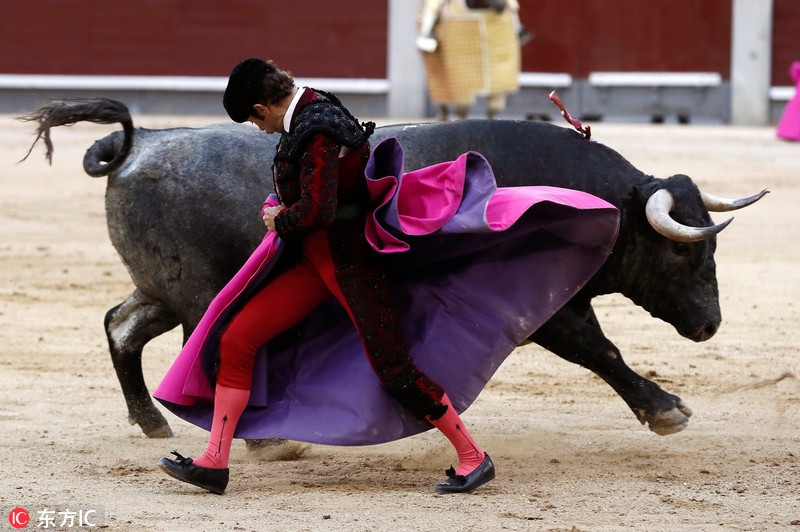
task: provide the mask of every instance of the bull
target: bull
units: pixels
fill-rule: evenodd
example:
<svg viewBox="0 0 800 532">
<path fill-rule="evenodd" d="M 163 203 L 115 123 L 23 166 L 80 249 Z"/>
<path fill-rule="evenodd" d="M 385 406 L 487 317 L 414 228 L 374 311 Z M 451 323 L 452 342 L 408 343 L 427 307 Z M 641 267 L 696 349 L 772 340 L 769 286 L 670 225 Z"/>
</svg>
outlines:
<svg viewBox="0 0 800 532">
<path fill-rule="evenodd" d="M 130 296 L 107 312 L 104 323 L 113 365 L 127 404 L 130 423 L 137 424 L 148 437 L 172 437 L 168 422 L 154 405 L 142 375 L 142 349 L 150 340 L 180 325 L 186 341 L 211 301 L 264 237 L 265 228 L 258 214 L 264 198 L 272 192 L 271 165 L 276 139 L 249 126 L 230 123 L 194 128 L 151 129 L 134 128 L 128 109 L 120 102 L 102 98 L 59 102 L 22 118 L 39 122 L 39 138 L 44 138 L 51 159 L 50 127 L 80 122 L 121 123 L 124 128 L 97 141 L 84 155 L 84 169 L 91 177 L 107 176 L 106 202 L 108 233 L 136 288 Z M 380 127 L 372 137 L 373 144 L 387 137 L 398 137 L 406 152 L 406 171 L 449 160 L 470 149 L 481 153 L 491 162 L 499 186 L 548 185 L 582 190 L 607 200 L 621 211 L 621 229 L 610 258 L 585 287 L 528 339 L 559 356 L 589 369 L 610 385 L 631 409 L 639 421 L 661 436 L 684 430 L 693 412 L 681 398 L 664 390 L 626 365 L 619 349 L 604 335 L 591 303 L 597 295 L 620 293 L 694 342 L 706 341 L 716 333 L 721 322 L 714 256 L 717 235 L 731 220 L 714 226 L 708 211 L 728 211 L 748 206 L 764 196 L 766 190 L 748 198 L 729 200 L 702 193 L 687 175 L 675 175 L 664 180 L 644 174 L 614 150 L 572 130 L 541 122 L 480 120 Z"/>
</svg>

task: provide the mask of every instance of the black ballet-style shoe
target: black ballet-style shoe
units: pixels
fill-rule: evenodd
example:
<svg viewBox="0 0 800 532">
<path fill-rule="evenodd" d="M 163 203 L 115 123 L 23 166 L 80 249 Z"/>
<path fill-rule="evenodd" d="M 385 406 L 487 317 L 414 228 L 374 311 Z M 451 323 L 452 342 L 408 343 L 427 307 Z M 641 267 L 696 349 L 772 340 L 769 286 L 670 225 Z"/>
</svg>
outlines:
<svg viewBox="0 0 800 532">
<path fill-rule="evenodd" d="M 216 494 L 223 494 L 227 486 L 229 479 L 229 469 L 208 468 L 200 466 L 194 465 L 192 458 L 185 458 L 176 451 L 171 452 L 177 458 L 173 460 L 165 457 L 160 459 L 157 465 L 166 473 L 172 477 L 187 483 L 192 484 Z"/>
<path fill-rule="evenodd" d="M 492 461 L 487 453 L 481 464 L 473 471 L 467 475 L 456 475 L 455 471 L 452 467 L 445 472 L 448 478 L 445 482 L 437 484 L 435 488 L 436 493 L 444 494 L 447 493 L 468 493 L 482 485 L 487 483 L 495 478 L 495 469 Z"/>
</svg>

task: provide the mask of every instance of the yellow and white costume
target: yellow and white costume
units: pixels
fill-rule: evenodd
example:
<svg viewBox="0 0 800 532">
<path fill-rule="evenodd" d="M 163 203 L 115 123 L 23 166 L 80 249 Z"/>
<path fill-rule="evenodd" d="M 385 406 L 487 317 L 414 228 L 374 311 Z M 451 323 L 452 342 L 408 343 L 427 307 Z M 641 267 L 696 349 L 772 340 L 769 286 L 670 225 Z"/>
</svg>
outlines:
<svg viewBox="0 0 800 532">
<path fill-rule="evenodd" d="M 428 83 L 429 97 L 434 103 L 444 106 L 455 105 L 461 117 L 465 118 L 467 108 L 475 102 L 477 96 L 489 96 L 489 118 L 505 108 L 506 95 L 519 91 L 518 78 L 521 65 L 519 33 L 518 0 L 507 0 L 505 8 L 500 12 L 492 8 L 480 9 L 469 9 L 466 0 L 425 0 L 420 14 L 417 45 L 423 52 Z"/>
</svg>

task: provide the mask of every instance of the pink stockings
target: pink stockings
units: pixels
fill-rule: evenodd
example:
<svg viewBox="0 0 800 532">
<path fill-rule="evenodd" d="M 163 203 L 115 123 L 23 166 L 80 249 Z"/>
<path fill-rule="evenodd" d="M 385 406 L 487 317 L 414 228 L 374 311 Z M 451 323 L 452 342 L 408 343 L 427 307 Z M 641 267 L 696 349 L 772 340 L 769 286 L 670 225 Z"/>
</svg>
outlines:
<svg viewBox="0 0 800 532">
<path fill-rule="evenodd" d="M 199 457 L 193 460 L 194 464 L 202 467 L 213 468 L 227 468 L 229 460 L 233 434 L 239 419 L 249 400 L 250 390 L 233 388 L 218 384 L 215 390 L 215 396 L 213 420 L 207 447 L 204 453 Z"/>
<path fill-rule="evenodd" d="M 446 394 L 442 397 L 441 402 L 448 407 L 444 415 L 435 420 L 427 418 L 438 430 L 444 434 L 455 448 L 458 456 L 458 465 L 455 469 L 456 475 L 463 475 L 465 476 L 475 470 L 483 461 L 485 454 L 473 439 L 461 420 L 458 414 Z"/>
<path fill-rule="evenodd" d="M 227 468 L 229 459 L 234 430 L 242 413 L 247 405 L 250 391 L 218 385 L 216 386 L 214 415 L 207 448 L 201 456 L 193 460 L 194 465 L 210 468 Z M 457 475 L 467 475 L 480 465 L 486 455 L 472 438 L 446 394 L 441 402 L 448 407 L 444 415 L 435 420 L 428 419 L 438 430 L 444 434 L 455 448 L 458 456 L 458 465 L 455 469 Z"/>
</svg>

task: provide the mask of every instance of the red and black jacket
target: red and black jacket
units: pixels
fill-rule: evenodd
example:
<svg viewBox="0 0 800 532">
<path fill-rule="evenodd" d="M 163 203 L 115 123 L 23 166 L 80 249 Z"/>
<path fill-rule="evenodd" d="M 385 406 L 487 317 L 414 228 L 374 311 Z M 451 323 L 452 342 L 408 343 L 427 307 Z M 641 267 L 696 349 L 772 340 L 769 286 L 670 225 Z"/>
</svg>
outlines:
<svg viewBox="0 0 800 532">
<path fill-rule="evenodd" d="M 291 120 L 290 132 L 282 136 L 274 159 L 273 174 L 275 189 L 282 204 L 287 207 L 275 218 L 276 232 L 287 242 L 300 240 L 306 235 L 331 226 L 344 207 L 352 210 L 354 206 L 365 208 L 366 190 L 363 172 L 370 153 L 369 137 L 375 124 L 365 124 L 367 130 L 346 110 L 335 96 L 311 89 L 304 89 Z"/>
</svg>

